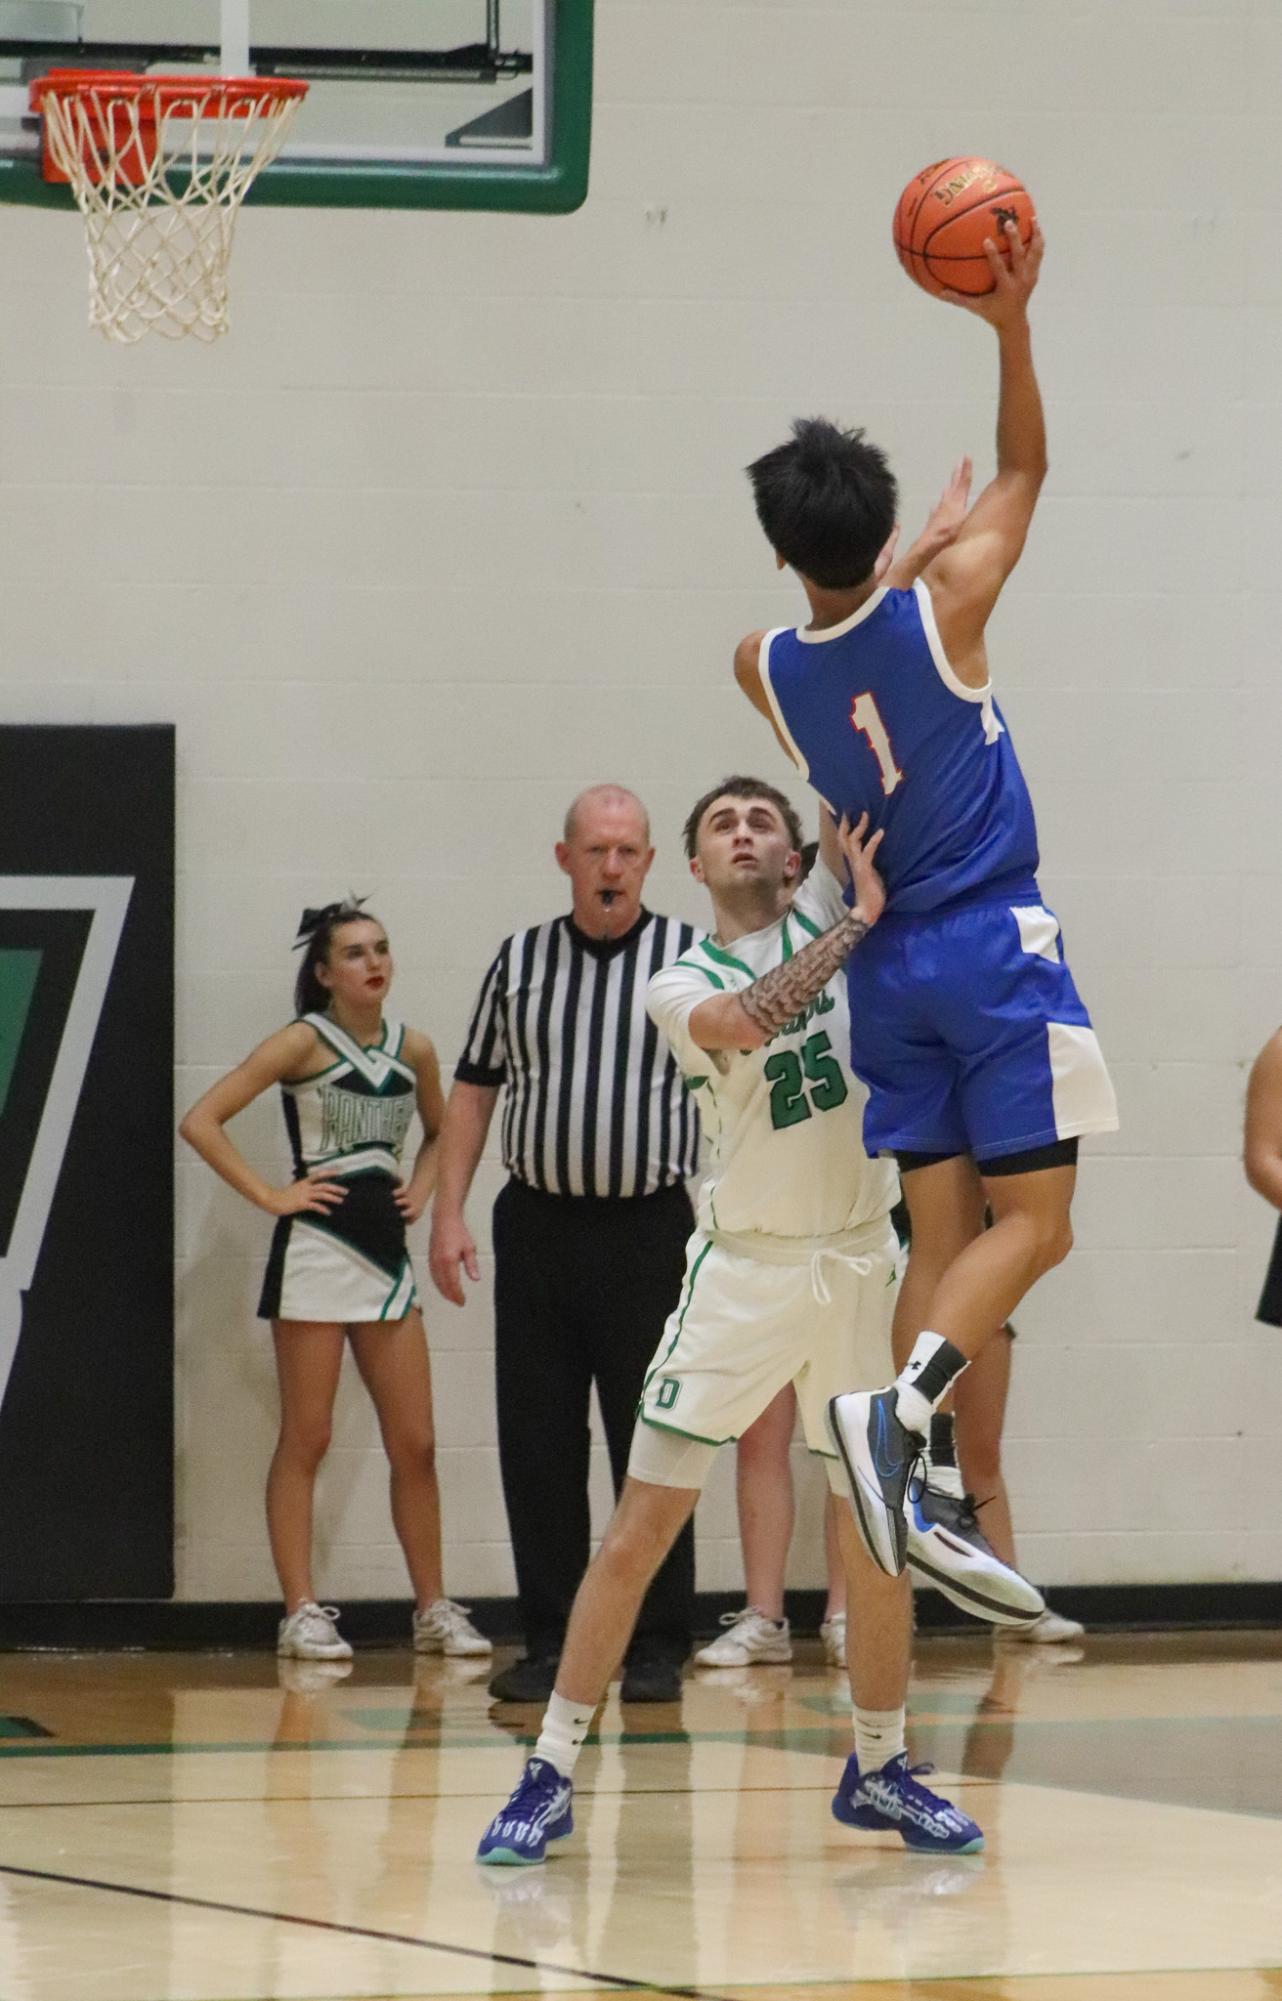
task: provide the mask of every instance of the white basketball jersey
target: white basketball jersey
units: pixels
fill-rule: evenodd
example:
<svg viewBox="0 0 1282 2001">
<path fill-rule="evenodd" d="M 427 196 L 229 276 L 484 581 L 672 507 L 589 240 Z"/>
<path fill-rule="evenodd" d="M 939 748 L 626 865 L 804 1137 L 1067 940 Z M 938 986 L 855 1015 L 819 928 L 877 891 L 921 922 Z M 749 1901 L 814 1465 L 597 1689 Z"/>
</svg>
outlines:
<svg viewBox="0 0 1282 2001">
<path fill-rule="evenodd" d="M 850 1070 L 850 1028 L 844 971 L 840 973 L 765 1047 L 750 1051 L 703 1051 L 689 1033 L 689 1017 L 697 1006 L 718 991 L 739 992 L 787 959 L 845 914 L 841 886 L 819 860 L 784 918 L 723 948 L 706 939 L 651 979 L 646 996 L 650 1015 L 669 1042 L 697 1104 L 710 1147 L 710 1171 L 699 1193 L 699 1227 L 718 1235 L 762 1235 L 799 1242 L 839 1237 L 887 1213 L 898 1197 L 898 1178 L 893 1161 L 869 1160 L 861 1139 L 867 1091 Z"/>
</svg>

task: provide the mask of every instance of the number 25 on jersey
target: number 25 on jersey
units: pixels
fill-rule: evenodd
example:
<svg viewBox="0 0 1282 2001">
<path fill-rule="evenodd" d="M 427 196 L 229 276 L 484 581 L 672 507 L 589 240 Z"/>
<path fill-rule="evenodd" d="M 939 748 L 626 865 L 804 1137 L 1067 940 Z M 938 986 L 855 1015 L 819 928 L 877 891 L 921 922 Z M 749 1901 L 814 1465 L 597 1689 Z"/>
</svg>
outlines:
<svg viewBox="0 0 1282 2001">
<path fill-rule="evenodd" d="M 874 697 L 865 691 L 854 698 L 850 720 L 854 729 L 865 736 L 878 762 L 883 790 L 888 798 L 904 777 L 896 762 L 888 733 Z"/>
</svg>

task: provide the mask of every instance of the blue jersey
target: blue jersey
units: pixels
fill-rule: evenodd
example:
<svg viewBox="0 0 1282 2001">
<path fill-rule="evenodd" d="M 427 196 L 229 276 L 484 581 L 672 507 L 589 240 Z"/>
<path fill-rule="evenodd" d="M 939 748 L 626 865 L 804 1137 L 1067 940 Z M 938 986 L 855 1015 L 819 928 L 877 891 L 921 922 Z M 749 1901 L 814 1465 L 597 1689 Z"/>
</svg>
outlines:
<svg viewBox="0 0 1282 2001">
<path fill-rule="evenodd" d="M 760 654 L 761 677 L 777 722 L 801 771 L 838 817 L 845 813 L 853 824 L 867 811 L 872 829 L 886 829 L 877 860 L 894 911 L 928 913 L 992 887 L 998 894 L 1032 888 L 1039 857 L 1032 804 L 1008 734 L 989 687 L 973 690 L 957 677 L 941 646 L 929 592 L 920 581 L 909 591 L 878 589 L 847 621 L 822 631 L 780 629 L 767 635 Z"/>
</svg>

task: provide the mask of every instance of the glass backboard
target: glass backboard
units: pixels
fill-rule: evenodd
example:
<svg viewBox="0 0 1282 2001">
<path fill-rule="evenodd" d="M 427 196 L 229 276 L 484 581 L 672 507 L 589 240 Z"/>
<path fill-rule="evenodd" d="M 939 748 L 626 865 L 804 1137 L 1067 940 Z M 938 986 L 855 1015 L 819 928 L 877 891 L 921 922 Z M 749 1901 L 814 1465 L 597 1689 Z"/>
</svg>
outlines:
<svg viewBox="0 0 1282 2001">
<path fill-rule="evenodd" d="M 55 68 L 113 69 L 156 74 L 249 74 L 299 77 L 310 85 L 287 148 L 255 184 L 249 200 L 276 204 L 518 209 L 564 212 L 579 206 L 586 194 L 590 129 L 593 0 L 0 0 L 0 201 L 67 205 L 68 193 L 41 178 L 39 122 L 28 107 L 31 81 Z"/>
</svg>

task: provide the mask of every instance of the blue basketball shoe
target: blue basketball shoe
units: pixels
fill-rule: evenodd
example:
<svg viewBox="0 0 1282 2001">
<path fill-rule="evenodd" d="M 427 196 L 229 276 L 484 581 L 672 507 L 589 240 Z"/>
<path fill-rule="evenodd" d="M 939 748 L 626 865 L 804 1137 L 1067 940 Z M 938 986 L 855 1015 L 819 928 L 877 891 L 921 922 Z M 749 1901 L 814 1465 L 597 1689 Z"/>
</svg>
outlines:
<svg viewBox="0 0 1282 2001">
<path fill-rule="evenodd" d="M 911 1475 L 922 1454 L 925 1440 L 902 1424 L 897 1414 L 897 1394 L 894 1385 L 878 1392 L 852 1392 L 833 1398 L 827 1406 L 828 1430 L 845 1469 L 857 1526 L 871 1557 L 885 1573 L 894 1577 L 904 1572 L 908 1540 L 904 1509 Z"/>
<path fill-rule="evenodd" d="M 487 1864 L 522 1865 L 542 1863 L 548 1843 L 572 1834 L 572 1785 L 549 1762 L 531 1757 L 509 1799 L 490 1824 L 478 1845 L 477 1860 Z"/>
<path fill-rule="evenodd" d="M 892 1830 L 898 1832 L 907 1847 L 918 1852 L 966 1854 L 978 1852 L 985 1845 L 981 1828 L 957 1808 L 918 1783 L 918 1776 L 935 1768 L 928 1763 L 909 1768 L 906 1753 L 901 1753 L 881 1769 L 861 1776 L 855 1754 L 851 1753 L 831 1804 L 833 1815 L 842 1824 L 870 1831 Z"/>
</svg>

